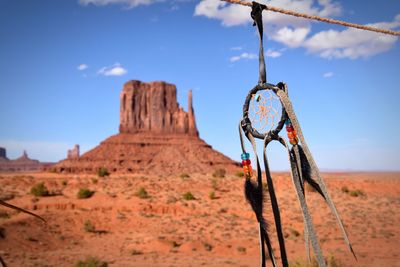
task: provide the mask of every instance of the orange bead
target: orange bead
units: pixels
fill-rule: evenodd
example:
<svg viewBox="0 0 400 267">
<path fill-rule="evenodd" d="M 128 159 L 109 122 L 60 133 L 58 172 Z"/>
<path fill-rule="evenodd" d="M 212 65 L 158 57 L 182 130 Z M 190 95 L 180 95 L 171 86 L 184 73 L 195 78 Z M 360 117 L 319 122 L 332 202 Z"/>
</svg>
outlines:
<svg viewBox="0 0 400 267">
<path fill-rule="evenodd" d="M 252 176 L 252 172 L 246 172 L 245 174 L 246 178 L 251 178 Z"/>
<path fill-rule="evenodd" d="M 295 131 L 291 131 L 293 132 L 288 132 L 287 135 L 289 139 L 295 139 L 293 138 L 297 137 L 297 135 Z"/>
<path fill-rule="evenodd" d="M 299 144 L 298 143 L 298 138 L 296 137 L 292 139 L 289 139 L 290 144 L 295 145 Z"/>
</svg>

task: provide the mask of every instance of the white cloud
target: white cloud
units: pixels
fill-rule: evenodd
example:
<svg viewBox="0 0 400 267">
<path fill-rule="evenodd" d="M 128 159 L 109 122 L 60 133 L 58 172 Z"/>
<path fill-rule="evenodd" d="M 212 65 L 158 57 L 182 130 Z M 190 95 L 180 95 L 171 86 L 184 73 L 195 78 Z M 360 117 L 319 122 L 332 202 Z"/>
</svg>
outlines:
<svg viewBox="0 0 400 267">
<path fill-rule="evenodd" d="M 294 29 L 292 29 L 288 27 L 284 27 L 275 32 L 271 37 L 274 40 L 282 43 L 292 48 L 301 46 L 304 42 L 307 36 L 310 31 L 310 27 L 301 27 Z"/>
<path fill-rule="evenodd" d="M 127 73 L 127 70 L 123 68 L 120 64 L 121 63 L 115 63 L 114 65 L 101 68 L 98 72 L 98 74 L 105 76 L 121 76 Z"/>
<path fill-rule="evenodd" d="M 104 6 L 114 4 L 119 4 L 127 6 L 128 8 L 132 8 L 136 7 L 140 5 L 149 5 L 158 2 L 163 2 L 163 0 L 79 0 L 79 4 L 86 6 L 92 4 L 98 6 Z"/>
<path fill-rule="evenodd" d="M 78 70 L 82 71 L 88 68 L 88 65 L 84 64 L 80 64 L 77 68 Z"/>
<path fill-rule="evenodd" d="M 310 54 L 316 54 L 322 58 L 331 59 L 347 58 L 356 59 L 361 57 L 366 58 L 390 50 L 398 39 L 398 37 L 391 36 L 349 28 L 341 31 L 333 30 L 329 30 L 312 33 L 311 28 L 311 21 L 304 19 L 273 12 L 264 11 L 264 18 L 266 36 L 277 42 L 281 43 L 290 48 L 305 48 Z M 222 25 L 227 26 L 243 25 L 252 22 L 250 15 L 250 9 L 239 5 L 230 4 L 217 0 L 203 0 L 196 6 L 194 14 L 197 16 L 203 16 L 221 21 Z M 316 15 L 324 17 L 333 17 L 342 14 L 342 8 L 339 3 L 333 0 L 266 0 L 261 2 L 273 6 L 304 13 L 312 15 Z M 400 14 L 398 14 L 392 22 L 385 22 L 370 24 L 371 26 L 388 29 L 395 29 L 400 27 Z M 235 61 L 242 59 L 238 56 L 231 58 Z"/>
<path fill-rule="evenodd" d="M 195 16 L 205 16 L 209 18 L 212 18 L 221 20 L 223 25 L 228 26 L 232 26 L 244 24 L 250 21 L 249 9 L 243 7 L 239 5 L 229 5 L 225 2 L 217 0 L 204 0 L 195 6 Z"/>
<path fill-rule="evenodd" d="M 276 58 L 281 56 L 283 54 L 279 51 L 277 51 L 272 49 L 268 49 L 266 53 L 266 55 L 267 57 Z"/>
<path fill-rule="evenodd" d="M 349 28 L 342 31 L 331 30 L 323 31 L 317 33 L 304 42 L 303 46 L 310 52 L 319 55 L 320 57 L 329 59 L 336 58 L 345 58 L 356 59 L 360 57 L 368 57 L 390 50 L 394 45 L 398 39 L 398 37 L 381 34 L 368 31 L 365 31 Z M 400 15 L 397 15 L 393 22 L 386 22 L 371 24 L 368 26 L 390 29 L 400 27 Z"/>
<path fill-rule="evenodd" d="M 329 78 L 333 76 L 335 74 L 332 72 L 327 72 L 323 74 L 324 79 L 325 78 Z"/>
<path fill-rule="evenodd" d="M 230 60 L 231 62 L 235 62 L 240 60 L 243 59 L 251 60 L 252 59 L 256 59 L 259 57 L 256 54 L 244 52 L 245 53 L 239 54 L 241 55 L 231 57 Z"/>
</svg>

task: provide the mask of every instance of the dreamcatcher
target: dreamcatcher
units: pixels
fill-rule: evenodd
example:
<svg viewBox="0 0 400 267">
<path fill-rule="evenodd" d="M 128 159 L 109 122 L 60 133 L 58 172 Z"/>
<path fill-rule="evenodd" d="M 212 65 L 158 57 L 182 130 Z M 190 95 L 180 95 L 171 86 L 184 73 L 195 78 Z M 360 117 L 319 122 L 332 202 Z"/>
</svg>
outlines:
<svg viewBox="0 0 400 267">
<path fill-rule="evenodd" d="M 326 266 L 322 252 L 317 238 L 305 198 L 304 186 L 306 182 L 312 187 L 323 197 L 337 221 L 349 250 L 356 257 L 336 208 L 329 195 L 325 184 L 305 141 L 303 134 L 288 95 L 288 90 L 286 84 L 281 82 L 276 85 L 267 83 L 263 46 L 263 33 L 262 12 L 267 6 L 253 2 L 251 16 L 254 21 L 253 26 L 257 26 L 260 38 L 259 63 L 259 80 L 257 85 L 248 92 L 243 108 L 243 117 L 239 125 L 239 129 L 242 152 L 241 158 L 245 177 L 245 196 L 252 208 L 259 224 L 259 230 L 261 257 L 261 266 L 265 266 L 265 244 L 273 266 L 277 266 L 268 233 L 268 226 L 263 216 L 264 195 L 262 181 L 262 174 L 257 153 L 255 138 L 263 140 L 263 159 L 270 202 L 273 213 L 279 246 L 282 266 L 288 266 L 288 262 L 285 245 L 278 202 L 275 194 L 273 181 L 269 169 L 267 154 L 267 145 L 273 141 L 277 141 L 287 149 L 291 170 L 291 176 L 300 205 L 304 221 L 304 230 L 305 242 L 308 260 L 310 261 L 310 242 L 319 266 Z M 253 179 L 253 172 L 250 159 L 250 154 L 246 151 L 242 132 L 250 142 L 256 159 L 256 180 Z M 289 144 L 279 134 L 284 127 L 287 133 Z"/>
</svg>

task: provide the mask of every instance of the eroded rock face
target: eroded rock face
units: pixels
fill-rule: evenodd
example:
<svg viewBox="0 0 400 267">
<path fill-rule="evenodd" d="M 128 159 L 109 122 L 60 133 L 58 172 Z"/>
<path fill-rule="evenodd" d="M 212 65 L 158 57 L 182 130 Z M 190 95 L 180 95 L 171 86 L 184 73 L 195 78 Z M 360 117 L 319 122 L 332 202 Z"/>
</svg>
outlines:
<svg viewBox="0 0 400 267">
<path fill-rule="evenodd" d="M 166 174 L 179 174 L 185 172 L 209 172 L 219 168 L 236 169 L 238 164 L 222 154 L 212 149 L 212 147 L 199 138 L 199 134 L 197 129 L 192 101 L 192 91 L 188 95 L 188 112 L 184 111 L 177 102 L 175 85 L 162 82 L 143 83 L 139 81 L 129 81 L 124 86 L 120 96 L 120 121 L 119 134 L 109 137 L 98 146 L 79 157 L 74 157 L 61 161 L 54 167 L 57 172 L 96 172 L 99 168 L 106 167 L 110 172 Z"/>
<path fill-rule="evenodd" d="M 107 168 L 109 172 L 128 173 L 171 174 L 192 173 L 202 173 L 211 172 L 219 168 L 230 170 L 237 168 L 237 163 L 214 149 L 200 138 L 194 136 L 178 134 L 160 134 L 145 132 L 133 134 L 119 134 L 109 137 L 98 146 L 84 154 L 78 159 L 61 161 L 56 166 L 57 172 L 78 173 L 84 172 L 89 173 L 96 172 L 99 168 L 103 167 Z"/>
<path fill-rule="evenodd" d="M 174 133 L 181 134 L 198 135 L 194 115 L 192 104 L 192 92 L 189 93 L 189 112 L 184 111 L 177 102 L 175 85 L 162 82 L 143 83 L 139 81 L 134 80 L 126 82 L 120 95 L 120 133 L 134 133 L 143 132 L 166 133 Z"/>
</svg>

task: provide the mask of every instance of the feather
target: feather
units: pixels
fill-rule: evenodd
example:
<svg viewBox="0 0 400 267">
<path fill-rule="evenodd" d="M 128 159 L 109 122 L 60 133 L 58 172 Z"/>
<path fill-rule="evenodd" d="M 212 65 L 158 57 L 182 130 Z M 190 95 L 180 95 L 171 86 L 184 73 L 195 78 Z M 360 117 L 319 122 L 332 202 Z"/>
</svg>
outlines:
<svg viewBox="0 0 400 267">
<path fill-rule="evenodd" d="M 303 179 L 312 187 L 325 199 L 325 196 L 322 191 L 319 185 L 312 177 L 312 172 L 310 164 L 304 152 L 302 147 L 299 145 L 297 145 L 299 152 L 301 164 L 301 170 Z M 293 147 L 292 150 L 293 152 Z"/>
<path fill-rule="evenodd" d="M 263 222 L 263 214 L 262 216 L 263 208 L 263 194 L 261 186 L 259 186 L 254 182 L 249 179 L 246 179 L 245 184 L 245 195 L 246 199 L 252 208 L 256 215 L 257 219 L 259 222 Z"/>
</svg>

